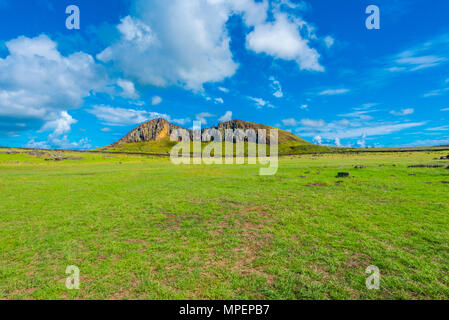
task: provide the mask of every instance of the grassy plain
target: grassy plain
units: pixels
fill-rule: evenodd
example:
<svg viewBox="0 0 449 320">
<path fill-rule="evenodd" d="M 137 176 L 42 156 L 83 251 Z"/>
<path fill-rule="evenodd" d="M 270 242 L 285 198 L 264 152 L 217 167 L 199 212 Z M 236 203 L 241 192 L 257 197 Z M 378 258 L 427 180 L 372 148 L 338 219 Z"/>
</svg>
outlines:
<svg viewBox="0 0 449 320">
<path fill-rule="evenodd" d="M 407 168 L 413 164 L 447 164 L 442 160 L 434 160 L 448 153 L 439 151 L 428 152 L 301 155 L 281 158 L 278 175 L 260 177 L 258 167 L 249 165 L 175 166 L 167 159 L 117 154 L 66 153 L 80 159 L 52 161 L 20 151 L 16 154 L 0 153 L 0 299 L 414 299 L 449 299 L 449 183 L 449 170 L 444 168 Z M 377 291 L 366 290 L 365 269 L 370 265 L 378 266 L 381 273 L 381 288 Z M 66 290 L 66 267 L 70 265 L 79 266 L 81 273 L 81 290 Z M 351 173 L 350 178 L 335 178 L 340 171 Z M 354 169 L 355 165 L 367 166 L 362 169 Z"/>
<path fill-rule="evenodd" d="M 178 142 L 174 142 L 167 138 L 156 141 L 150 141 L 134 143 L 130 143 L 114 146 L 109 146 L 98 149 L 102 151 L 115 152 L 142 153 L 157 154 L 162 154 L 169 155 L 173 147 L 178 144 Z M 285 141 L 279 141 L 278 154 L 283 155 L 313 153 L 321 153 L 340 149 L 339 148 L 316 145 L 309 143 L 304 143 L 295 141 L 291 142 L 283 140 Z M 244 142 L 242 148 L 244 155 L 248 155 L 248 143 Z M 190 142 L 191 143 L 186 145 L 189 153 L 192 153 L 194 143 Z M 206 146 L 210 145 L 210 142 L 201 142 L 201 150 L 203 151 Z M 223 155 L 226 154 L 225 143 L 220 143 Z M 232 144 L 233 154 L 240 154 L 240 152 L 236 152 L 237 147 L 236 144 Z M 270 154 L 270 148 L 267 144 L 266 149 L 267 154 Z M 258 144 L 252 143 L 253 148 L 257 148 Z M 213 155 L 214 151 L 210 154 Z"/>
</svg>

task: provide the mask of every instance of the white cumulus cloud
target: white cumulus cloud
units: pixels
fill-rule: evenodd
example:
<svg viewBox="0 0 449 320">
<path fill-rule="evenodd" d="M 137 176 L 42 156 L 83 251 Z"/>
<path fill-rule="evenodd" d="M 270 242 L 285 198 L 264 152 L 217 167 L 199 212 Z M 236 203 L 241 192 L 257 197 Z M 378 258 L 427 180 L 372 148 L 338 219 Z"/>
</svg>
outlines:
<svg viewBox="0 0 449 320">
<path fill-rule="evenodd" d="M 162 98 L 159 96 L 154 96 L 152 99 L 152 104 L 153 106 L 158 105 L 162 102 Z"/>
<path fill-rule="evenodd" d="M 57 49 L 57 44 L 44 34 L 34 38 L 20 37 L 5 43 L 10 53 L 4 59 L 0 59 L 0 116 L 18 120 L 36 119 L 35 124 L 45 125 L 44 130 L 54 128 L 56 132 L 60 132 L 64 122 L 69 126 L 74 121 L 67 121 L 69 116 L 67 110 L 79 108 L 82 104 L 83 98 L 90 95 L 90 91 L 102 88 L 105 83 L 100 71 L 94 60 L 90 55 L 80 52 L 65 56 L 61 55 Z"/>
<path fill-rule="evenodd" d="M 121 34 L 121 39 L 96 56 L 103 61 L 112 63 L 128 77 L 133 78 L 145 85 L 154 85 L 158 86 L 179 85 L 189 89 L 201 90 L 204 83 L 211 82 L 219 82 L 234 74 L 238 66 L 234 61 L 229 46 L 230 40 L 225 25 L 228 18 L 229 10 L 215 1 L 185 0 L 159 1 L 139 0 L 136 5 L 140 9 L 137 15 L 124 17 L 118 27 Z"/>
<path fill-rule="evenodd" d="M 136 0 L 130 15 L 123 18 L 117 28 L 120 33 L 120 39 L 113 43 L 103 51 L 97 55 L 98 59 L 106 63 L 111 63 L 128 78 L 134 79 L 143 85 L 152 85 L 164 87 L 172 85 L 178 85 L 190 90 L 201 91 L 205 83 L 220 82 L 234 75 L 238 67 L 238 63 L 234 61 L 230 46 L 231 37 L 227 25 L 229 18 L 235 15 L 241 16 L 245 25 L 251 29 L 246 36 L 246 48 L 254 52 L 267 54 L 280 59 L 296 61 L 302 70 L 325 71 L 319 62 L 320 55 L 317 50 L 311 47 L 310 40 L 316 38 L 308 24 L 299 17 L 282 11 L 280 6 L 270 6 L 268 1 L 244 0 L 172 0 L 168 1 Z M 274 12 L 274 20 L 267 19 Z"/>
<path fill-rule="evenodd" d="M 282 120 L 283 125 L 286 126 L 297 126 L 299 123 L 293 118 L 288 118 L 290 119 L 286 119 Z"/>
<path fill-rule="evenodd" d="M 135 86 L 133 82 L 126 80 L 122 79 L 118 79 L 117 81 L 117 85 L 121 88 L 121 95 L 126 98 L 135 99 L 139 98 L 139 95 L 135 88 Z"/>
<path fill-rule="evenodd" d="M 69 133 L 71 130 L 71 125 L 77 123 L 77 120 L 73 119 L 66 111 L 62 111 L 56 119 L 46 122 L 40 131 L 48 131 L 52 130 L 54 132 L 48 137 L 52 139 L 53 139 L 63 134 Z"/>
<path fill-rule="evenodd" d="M 326 124 L 326 122 L 322 120 L 303 119 L 302 119 L 300 122 L 303 126 L 310 127 L 324 127 Z"/>
<path fill-rule="evenodd" d="M 313 138 L 313 143 L 320 145 L 322 144 L 322 137 L 318 135 Z"/>
<path fill-rule="evenodd" d="M 233 114 L 232 111 L 227 111 L 223 116 L 219 118 L 220 123 L 221 122 L 225 122 L 233 120 L 232 119 Z"/>
<path fill-rule="evenodd" d="M 309 40 L 303 38 L 300 32 L 300 27 L 306 23 L 298 18 L 289 17 L 286 13 L 276 13 L 273 21 L 267 22 L 262 24 L 256 25 L 253 31 L 247 36 L 246 43 L 247 48 L 257 53 L 265 53 L 279 59 L 296 61 L 301 70 L 320 71 L 324 71 L 324 67 L 319 62 L 320 55 L 315 49 L 310 47 Z"/>
</svg>

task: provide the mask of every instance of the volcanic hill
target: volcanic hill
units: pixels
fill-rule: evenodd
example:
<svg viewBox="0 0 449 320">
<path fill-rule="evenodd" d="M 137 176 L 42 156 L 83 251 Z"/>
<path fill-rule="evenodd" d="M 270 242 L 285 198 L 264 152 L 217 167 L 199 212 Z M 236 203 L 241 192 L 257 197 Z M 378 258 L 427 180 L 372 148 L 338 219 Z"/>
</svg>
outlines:
<svg viewBox="0 0 449 320">
<path fill-rule="evenodd" d="M 169 154 L 170 150 L 178 142 L 174 141 L 170 141 L 170 135 L 177 129 L 186 129 L 192 137 L 192 131 L 177 125 L 171 123 L 164 119 L 154 119 L 138 126 L 117 142 L 100 149 L 101 151 L 144 153 L 165 154 Z M 293 154 L 309 152 L 318 152 L 327 150 L 327 147 L 315 145 L 285 130 L 278 129 L 279 152 L 281 154 Z M 232 120 L 230 121 L 221 123 L 211 128 L 203 129 L 202 132 L 212 129 L 217 129 L 222 135 L 224 140 L 226 129 L 234 130 L 239 129 L 243 130 L 252 129 L 257 132 L 258 128 L 267 130 L 266 144 L 270 144 L 270 129 L 277 129 L 269 126 L 256 123 L 239 120 Z M 262 141 L 257 140 L 259 144 Z M 209 143 L 202 143 L 206 145 Z"/>
</svg>

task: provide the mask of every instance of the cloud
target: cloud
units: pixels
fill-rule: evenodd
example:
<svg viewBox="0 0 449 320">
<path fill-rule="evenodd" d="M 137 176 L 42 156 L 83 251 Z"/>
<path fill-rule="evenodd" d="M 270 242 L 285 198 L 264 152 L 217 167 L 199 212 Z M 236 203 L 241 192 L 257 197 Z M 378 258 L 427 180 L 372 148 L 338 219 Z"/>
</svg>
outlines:
<svg viewBox="0 0 449 320">
<path fill-rule="evenodd" d="M 271 108 L 275 106 L 272 105 L 267 101 L 261 98 L 253 97 L 248 97 L 248 99 L 252 100 L 255 104 L 258 107 L 256 108 L 261 108 L 266 106 Z"/>
<path fill-rule="evenodd" d="M 427 131 L 447 131 L 449 130 L 449 126 L 445 125 L 447 126 L 443 126 L 430 128 L 424 129 Z"/>
<path fill-rule="evenodd" d="M 152 104 L 153 106 L 158 105 L 162 102 L 162 98 L 159 96 L 154 96 L 152 99 Z"/>
<path fill-rule="evenodd" d="M 270 3 L 266 0 L 174 0 L 168 1 L 136 0 L 129 16 L 124 17 L 117 26 L 119 38 L 96 56 L 99 60 L 112 65 L 126 77 L 136 81 L 143 85 L 153 85 L 163 87 L 174 85 L 180 86 L 190 90 L 201 91 L 205 83 L 216 83 L 233 76 L 239 65 L 234 61 L 230 46 L 231 37 L 227 24 L 231 17 L 237 15 L 241 17 L 249 32 L 246 36 L 246 48 L 257 53 L 263 53 L 280 59 L 296 61 L 301 70 L 325 71 L 319 62 L 320 54 L 312 48 L 310 42 L 317 40 L 313 27 L 296 15 L 305 6 L 283 0 Z"/>
<path fill-rule="evenodd" d="M 246 0 L 214 0 L 210 2 L 214 2 L 219 5 L 224 6 L 229 10 L 228 15 L 237 14 L 243 15 L 243 19 L 244 23 L 248 26 L 253 26 L 261 24 L 265 22 L 268 14 L 269 4 L 267 0 L 260 1 Z"/>
<path fill-rule="evenodd" d="M 336 137 L 334 140 L 334 142 L 337 147 L 341 147 L 341 142 L 340 138 Z"/>
<path fill-rule="evenodd" d="M 363 104 L 359 107 L 352 108 L 355 110 L 366 110 L 370 109 L 375 106 L 379 105 L 379 103 L 367 103 Z M 373 112 L 375 111 L 370 111 Z"/>
<path fill-rule="evenodd" d="M 347 113 L 337 115 L 340 117 L 349 118 L 353 118 L 353 120 L 357 120 L 358 121 L 363 120 L 367 121 L 368 120 L 372 120 L 373 118 L 374 117 L 369 114 L 377 112 L 380 110 L 373 109 L 371 108 L 379 104 L 377 103 L 366 103 L 358 107 L 352 108 L 352 111 Z M 349 124 L 349 120 L 343 119 L 345 120 L 340 120 L 340 123 L 344 122 L 348 122 Z"/>
<path fill-rule="evenodd" d="M 121 95 L 126 98 L 134 99 L 138 99 L 139 97 L 139 95 L 135 88 L 134 83 L 130 81 L 121 79 L 119 79 L 118 81 L 117 79 L 117 84 L 121 89 L 122 90 Z"/>
<path fill-rule="evenodd" d="M 190 118 L 182 118 L 180 119 L 172 119 L 171 122 L 181 125 L 181 126 L 186 124 L 192 121 L 191 120 Z"/>
<path fill-rule="evenodd" d="M 322 137 L 320 136 L 315 136 L 313 139 L 313 143 L 316 144 L 321 145 L 322 143 Z"/>
<path fill-rule="evenodd" d="M 29 142 L 24 145 L 25 148 L 42 149 L 51 149 L 51 147 L 47 141 L 35 141 L 36 138 L 34 136 Z"/>
<path fill-rule="evenodd" d="M 449 87 L 446 88 L 433 90 L 423 95 L 424 98 L 428 97 L 439 96 L 445 94 L 449 92 Z"/>
<path fill-rule="evenodd" d="M 203 112 L 201 113 L 196 115 L 196 120 L 201 122 L 202 125 L 206 125 L 207 123 L 207 118 L 208 118 L 216 116 L 207 112 Z"/>
<path fill-rule="evenodd" d="M 449 108 L 444 108 L 440 110 L 444 112 L 449 111 Z"/>
<path fill-rule="evenodd" d="M 369 120 L 373 119 L 373 117 L 367 114 L 375 112 L 378 110 L 357 110 L 359 111 L 355 111 L 344 114 L 340 114 L 339 116 L 341 117 L 356 118 L 363 120 Z"/>
<path fill-rule="evenodd" d="M 326 96 L 341 95 L 345 94 L 351 91 L 348 89 L 343 88 L 341 89 L 330 89 L 319 92 L 318 94 L 322 96 Z"/>
<path fill-rule="evenodd" d="M 299 124 L 295 119 L 291 118 L 287 119 L 282 120 L 283 125 L 286 126 L 291 126 L 293 127 L 298 125 Z"/>
<path fill-rule="evenodd" d="M 225 93 L 229 93 L 229 89 L 223 87 L 219 87 L 218 89 L 223 92 Z"/>
<path fill-rule="evenodd" d="M 407 50 L 389 58 L 387 70 L 391 72 L 413 72 L 438 66 L 448 61 L 449 53 L 449 34 L 443 34 L 443 35 L 436 37 L 431 40 Z"/>
<path fill-rule="evenodd" d="M 221 122 L 225 122 L 233 120 L 232 119 L 233 113 L 231 111 L 227 111 L 223 116 L 219 118 L 220 123 Z"/>
<path fill-rule="evenodd" d="M 366 137 L 367 137 L 366 133 L 363 133 L 361 137 L 357 142 L 357 146 L 358 145 L 362 148 L 366 148 Z"/>
<path fill-rule="evenodd" d="M 303 119 L 300 121 L 301 125 L 308 127 L 316 127 L 316 128 L 320 127 L 324 127 L 326 124 L 326 122 L 322 120 L 315 120 L 307 119 Z"/>
<path fill-rule="evenodd" d="M 408 108 L 406 109 L 402 109 L 402 110 L 398 112 L 399 111 L 394 111 L 394 110 L 390 112 L 392 115 L 399 116 L 404 116 L 413 114 L 415 110 L 412 108 Z"/>
<path fill-rule="evenodd" d="M 449 145 L 449 138 L 445 138 L 445 139 L 434 140 L 428 139 L 430 140 L 421 140 L 415 141 L 412 143 L 404 145 L 406 147 L 428 146 L 434 146 Z"/>
<path fill-rule="evenodd" d="M 135 125 L 140 124 L 153 119 L 162 118 L 169 120 L 170 118 L 168 115 L 155 112 L 150 112 L 141 110 L 118 108 L 102 105 L 98 105 L 87 111 L 94 115 L 104 124 L 110 126 L 122 126 Z"/>
<path fill-rule="evenodd" d="M 304 119 L 300 121 L 302 127 L 297 128 L 296 132 L 301 135 L 307 137 L 313 137 L 318 135 L 327 140 L 333 140 L 337 137 L 340 139 L 345 139 L 375 136 L 387 135 L 404 130 L 425 125 L 427 122 L 412 122 L 400 123 L 396 122 L 390 123 L 363 121 L 349 121 L 345 119 L 328 123 L 326 123 L 322 120 L 316 120 Z"/>
<path fill-rule="evenodd" d="M 41 126 L 46 131 L 53 128 L 56 136 L 69 122 L 74 123 L 67 111 L 81 107 L 84 98 L 90 95 L 91 91 L 100 90 L 105 86 L 106 80 L 101 69 L 96 65 L 94 60 L 90 55 L 80 52 L 65 56 L 61 55 L 57 48 L 57 44 L 44 34 L 34 38 L 28 38 L 23 36 L 5 43 L 10 53 L 4 59 L 0 59 L 0 116 L 5 118 L 12 122 L 24 123 L 29 124 L 25 127 L 17 127 L 18 131 L 22 128 L 31 129 Z"/>
<path fill-rule="evenodd" d="M 331 48 L 334 44 L 335 43 L 335 39 L 334 38 L 330 36 L 326 36 L 324 39 L 324 42 L 327 48 Z"/>
<path fill-rule="evenodd" d="M 57 139 L 53 140 L 53 145 L 55 145 L 62 149 L 87 150 L 92 148 L 92 146 L 88 138 L 83 138 L 78 141 L 72 142 L 68 140 L 67 136 L 63 136 L 61 139 Z"/>
<path fill-rule="evenodd" d="M 400 57 L 395 60 L 397 66 L 391 67 L 389 70 L 393 72 L 398 71 L 416 71 L 418 70 L 436 66 L 446 60 L 446 58 L 439 57 L 433 56 L 422 56 L 418 57 L 408 56 Z"/>
<path fill-rule="evenodd" d="M 56 148 L 59 149 L 85 150 L 93 148 L 88 138 L 83 138 L 78 141 L 72 142 L 68 140 L 67 136 L 63 136 L 62 138 L 54 138 L 50 140 L 46 141 L 36 141 L 35 137 L 31 138 L 31 140 L 24 145 L 25 148 L 48 149 Z"/>
<path fill-rule="evenodd" d="M 318 71 L 323 72 L 324 68 L 319 62 L 320 54 L 314 49 L 309 46 L 309 41 L 301 36 L 300 27 L 307 27 L 307 23 L 298 18 L 291 17 L 284 13 L 279 12 L 274 14 L 274 21 L 263 23 L 255 26 L 253 31 L 249 33 L 246 39 L 246 47 L 251 50 L 257 53 L 264 53 L 280 59 L 295 61 L 301 70 Z"/>
<path fill-rule="evenodd" d="M 220 98 L 216 98 L 214 99 L 215 103 L 223 104 L 224 102 L 224 100 L 223 99 L 219 97 Z"/>
<path fill-rule="evenodd" d="M 202 90 L 203 84 L 210 82 L 219 82 L 235 74 L 238 66 L 234 61 L 229 45 L 230 39 L 225 25 L 231 12 L 221 1 L 180 0 L 164 1 L 138 0 L 135 5 L 140 9 L 134 15 L 123 18 L 117 28 L 121 36 L 119 40 L 97 55 L 98 59 L 104 62 L 109 62 L 131 79 L 135 79 L 144 85 L 153 85 L 163 87 L 171 85 L 179 85 L 188 89 Z"/>
<path fill-rule="evenodd" d="M 271 82 L 271 87 L 273 90 L 274 91 L 273 96 L 275 96 L 277 98 L 281 98 L 283 97 L 283 93 L 282 88 L 280 82 L 273 77 L 270 77 L 269 79 Z"/>
<path fill-rule="evenodd" d="M 71 125 L 77 123 L 77 120 L 73 119 L 66 111 L 62 111 L 59 116 L 54 120 L 49 121 L 45 123 L 45 124 L 40 130 L 41 132 L 46 131 L 53 131 L 53 133 L 48 137 L 51 139 L 57 138 L 63 134 L 69 133 L 71 130 Z"/>
<path fill-rule="evenodd" d="M 308 105 L 306 104 L 304 104 L 300 106 L 300 109 L 304 109 L 302 110 L 308 109 Z"/>
</svg>

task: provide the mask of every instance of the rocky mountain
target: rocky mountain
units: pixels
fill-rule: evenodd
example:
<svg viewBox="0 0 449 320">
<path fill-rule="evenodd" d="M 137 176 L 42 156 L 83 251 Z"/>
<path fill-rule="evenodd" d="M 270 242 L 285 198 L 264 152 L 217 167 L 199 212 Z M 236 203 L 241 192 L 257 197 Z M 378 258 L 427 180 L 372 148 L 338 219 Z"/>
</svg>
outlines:
<svg viewBox="0 0 449 320">
<path fill-rule="evenodd" d="M 256 138 L 257 143 L 268 144 L 270 143 L 270 129 L 277 129 L 269 126 L 251 122 L 239 120 L 232 120 L 227 122 L 221 123 L 216 127 L 212 127 L 212 129 L 217 129 L 221 134 L 224 138 L 226 130 L 237 130 L 239 129 L 245 131 L 249 129 L 254 130 L 257 136 Z M 292 142 L 297 142 L 303 144 L 309 143 L 294 134 L 284 130 L 278 129 L 278 136 L 279 143 Z M 258 129 L 265 129 L 267 134 L 266 141 L 261 141 L 258 135 Z"/>
<path fill-rule="evenodd" d="M 110 146 L 115 146 L 124 144 L 129 143 L 133 143 L 155 141 L 159 141 L 165 138 L 169 138 L 173 131 L 177 129 L 185 129 L 181 127 L 173 124 L 164 119 L 155 119 L 140 125 L 134 129 L 121 139 Z"/>
<path fill-rule="evenodd" d="M 143 124 L 134 129 L 123 138 L 111 145 L 113 147 L 129 143 L 135 143 L 155 141 L 159 141 L 165 139 L 169 139 L 172 132 L 178 129 L 186 129 L 192 138 L 192 131 L 173 124 L 164 119 L 154 119 Z M 233 120 L 222 123 L 215 127 L 202 129 L 202 133 L 215 129 L 219 131 L 224 140 L 225 136 L 226 130 L 237 130 L 239 129 L 244 131 L 251 129 L 255 131 L 256 135 L 258 134 L 258 129 L 265 129 L 267 133 L 266 141 L 261 141 L 257 135 L 257 142 L 270 144 L 270 129 L 277 129 L 272 127 L 256 123 L 239 120 Z M 290 132 L 278 129 L 279 131 L 279 142 L 296 142 L 304 144 L 309 143 Z"/>
<path fill-rule="evenodd" d="M 154 119 L 138 126 L 117 142 L 105 147 L 97 149 L 101 151 L 116 152 L 139 153 L 144 153 L 158 155 L 168 155 L 177 142 L 170 139 L 171 134 L 177 129 L 184 129 L 188 131 L 192 140 L 193 134 L 191 130 L 173 124 L 164 119 Z M 277 129 L 272 127 L 256 123 L 239 120 L 234 120 L 221 123 L 216 126 L 202 130 L 203 139 L 208 133 L 213 141 L 213 130 L 217 130 L 221 133 L 222 141 L 226 136 L 225 134 L 227 129 L 234 130 L 240 129 L 244 131 L 251 129 L 256 133 L 256 140 L 258 144 L 265 144 L 270 145 L 270 129 Z M 327 151 L 330 147 L 318 146 L 306 141 L 288 131 L 278 129 L 278 144 L 279 154 L 295 154 L 317 152 Z M 258 129 L 265 129 L 268 136 L 263 139 L 258 135 Z M 234 142 L 239 141 L 248 140 L 246 136 L 234 138 Z M 204 143 L 201 148 L 205 147 Z"/>
</svg>

